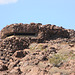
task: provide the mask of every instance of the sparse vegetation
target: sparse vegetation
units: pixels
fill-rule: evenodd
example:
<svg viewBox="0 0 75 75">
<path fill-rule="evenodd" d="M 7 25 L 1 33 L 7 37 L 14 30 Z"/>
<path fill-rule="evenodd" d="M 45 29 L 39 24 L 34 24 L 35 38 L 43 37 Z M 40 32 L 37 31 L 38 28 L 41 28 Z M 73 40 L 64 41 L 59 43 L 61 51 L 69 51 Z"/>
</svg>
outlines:
<svg viewBox="0 0 75 75">
<path fill-rule="evenodd" d="M 49 62 L 55 66 L 58 67 L 69 57 L 65 56 L 64 56 L 60 54 L 54 54 L 50 59 L 49 57 Z"/>
<path fill-rule="evenodd" d="M 42 50 L 40 51 L 45 50 L 46 51 L 48 49 L 44 48 L 43 49 L 44 45 L 42 44 L 33 43 L 28 47 L 32 50 Z"/>
<path fill-rule="evenodd" d="M 75 54 L 72 54 L 71 57 L 71 59 L 75 59 Z"/>
<path fill-rule="evenodd" d="M 32 50 L 35 50 L 35 48 L 37 45 L 37 43 L 33 43 L 28 47 Z"/>
<path fill-rule="evenodd" d="M 55 66 L 59 67 L 62 63 L 63 65 L 63 62 L 69 61 L 71 59 L 75 59 L 75 54 L 71 51 L 66 54 L 62 54 L 64 53 L 60 54 L 62 53 L 54 54 L 50 59 L 49 57 L 49 62 Z"/>
</svg>

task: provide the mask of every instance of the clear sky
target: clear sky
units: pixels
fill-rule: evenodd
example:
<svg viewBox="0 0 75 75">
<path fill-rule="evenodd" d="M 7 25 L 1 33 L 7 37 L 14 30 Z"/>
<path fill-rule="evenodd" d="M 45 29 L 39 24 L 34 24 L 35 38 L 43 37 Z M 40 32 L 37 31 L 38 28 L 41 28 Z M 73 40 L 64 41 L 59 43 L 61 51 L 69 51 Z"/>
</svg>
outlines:
<svg viewBox="0 0 75 75">
<path fill-rule="evenodd" d="M 7 25 L 9 25 L 13 23 L 28 23 L 32 22 L 46 24 L 54 24 L 58 26 L 61 26 L 68 29 L 74 29 L 75 31 L 75 0 L 0 0 L 0 30 Z"/>
</svg>

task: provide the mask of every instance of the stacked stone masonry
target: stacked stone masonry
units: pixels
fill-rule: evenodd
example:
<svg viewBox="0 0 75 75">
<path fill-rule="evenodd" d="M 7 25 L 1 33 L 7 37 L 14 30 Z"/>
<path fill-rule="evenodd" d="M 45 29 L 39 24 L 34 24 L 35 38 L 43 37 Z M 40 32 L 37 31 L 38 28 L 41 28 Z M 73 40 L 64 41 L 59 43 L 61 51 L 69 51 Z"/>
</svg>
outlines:
<svg viewBox="0 0 75 75">
<path fill-rule="evenodd" d="M 1 30 L 1 38 L 3 39 L 12 35 L 29 35 L 27 34 L 32 35 L 37 37 L 34 38 L 39 39 L 40 39 L 40 38 L 45 40 L 46 38 L 47 40 L 50 39 L 52 37 L 53 39 L 54 36 L 59 37 L 69 37 L 69 32 L 68 34 L 67 30 L 64 29 L 64 28 L 56 26 L 57 25 L 46 24 L 48 25 L 43 25 L 40 23 L 34 23 L 26 24 L 20 23 L 18 24 L 14 24 L 8 25 Z"/>
</svg>

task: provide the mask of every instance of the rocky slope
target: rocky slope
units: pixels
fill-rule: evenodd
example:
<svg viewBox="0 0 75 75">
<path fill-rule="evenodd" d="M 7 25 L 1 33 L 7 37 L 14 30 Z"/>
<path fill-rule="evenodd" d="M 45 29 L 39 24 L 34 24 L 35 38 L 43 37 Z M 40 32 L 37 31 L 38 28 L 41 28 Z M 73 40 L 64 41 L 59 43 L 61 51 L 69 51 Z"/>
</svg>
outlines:
<svg viewBox="0 0 75 75">
<path fill-rule="evenodd" d="M 1 32 L 0 50 L 0 75 L 75 75 L 75 31 L 73 30 L 64 29 L 64 28 L 49 24 L 45 25 L 43 25 L 40 23 L 36 24 L 36 23 L 25 24 L 19 23 L 21 24 L 15 24 L 9 25 L 2 29 Z M 36 34 L 33 34 L 34 33 Z"/>
</svg>

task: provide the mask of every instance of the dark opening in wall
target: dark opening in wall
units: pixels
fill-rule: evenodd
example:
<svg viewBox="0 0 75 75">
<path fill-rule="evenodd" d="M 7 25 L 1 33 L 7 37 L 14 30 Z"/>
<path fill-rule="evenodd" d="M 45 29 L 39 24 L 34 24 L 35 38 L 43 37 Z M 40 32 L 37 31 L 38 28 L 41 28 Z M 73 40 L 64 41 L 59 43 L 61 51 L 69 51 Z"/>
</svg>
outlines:
<svg viewBox="0 0 75 75">
<path fill-rule="evenodd" d="M 12 33 L 10 34 L 9 34 L 5 37 L 14 36 L 12 35 L 19 36 L 37 36 L 37 34 L 35 33 Z"/>
</svg>

